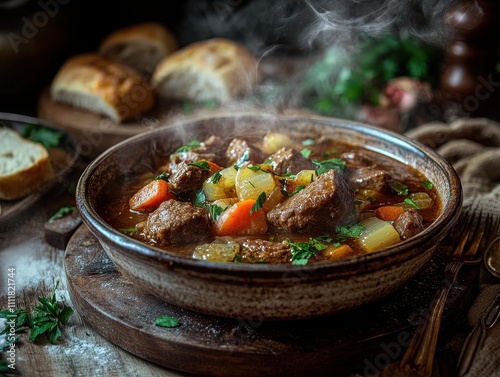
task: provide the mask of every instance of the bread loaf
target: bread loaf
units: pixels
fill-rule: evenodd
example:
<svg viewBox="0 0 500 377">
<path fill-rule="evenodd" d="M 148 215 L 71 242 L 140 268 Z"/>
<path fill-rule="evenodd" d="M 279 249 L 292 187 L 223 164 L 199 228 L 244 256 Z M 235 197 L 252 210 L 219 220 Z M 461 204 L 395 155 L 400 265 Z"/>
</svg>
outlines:
<svg viewBox="0 0 500 377">
<path fill-rule="evenodd" d="M 255 57 L 244 46 L 226 39 L 215 38 L 210 40 L 193 43 L 173 53 L 162 60 L 156 68 L 151 81 L 153 88 L 160 97 L 170 99 L 200 102 L 211 100 L 216 100 L 220 102 L 226 102 L 238 95 L 249 93 L 255 86 L 259 79 L 258 70 L 258 63 Z"/>
<path fill-rule="evenodd" d="M 53 176 L 53 172 L 47 150 L 41 144 L 29 141 L 23 138 L 16 132 L 7 128 L 0 128 L 0 199 L 5 200 L 12 200 L 19 199 L 26 196 L 35 191 L 48 181 Z"/>
<path fill-rule="evenodd" d="M 91 112 L 102 114 L 118 122 L 132 118 L 141 114 L 152 108 L 154 104 L 154 94 L 148 83 L 135 71 L 111 59 L 90 53 L 75 56 L 71 58 L 62 66 L 52 82 L 50 91 L 52 99 L 56 101 L 66 103 Z"/>
<path fill-rule="evenodd" d="M 151 75 L 159 62 L 168 55 L 178 48 L 176 39 L 170 30 L 161 24 L 154 22 L 148 22 L 135 25 L 117 30 L 106 37 L 102 42 L 99 48 L 99 53 L 106 57 L 112 58 L 129 66 L 144 74 Z"/>
</svg>

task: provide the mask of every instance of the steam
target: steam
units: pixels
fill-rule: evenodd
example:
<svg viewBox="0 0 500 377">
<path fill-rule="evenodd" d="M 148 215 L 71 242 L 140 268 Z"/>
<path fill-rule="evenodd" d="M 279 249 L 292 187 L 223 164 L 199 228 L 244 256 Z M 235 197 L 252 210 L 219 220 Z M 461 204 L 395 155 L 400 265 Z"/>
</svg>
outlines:
<svg viewBox="0 0 500 377">
<path fill-rule="evenodd" d="M 412 35 L 430 44 L 441 45 L 448 39 L 448 30 L 445 24 L 446 11 L 456 0 L 304 0 L 279 1 L 255 0 L 250 1 L 236 0 L 220 0 L 205 2 L 188 0 L 185 6 L 186 17 L 179 26 L 180 43 L 186 44 L 194 41 L 218 36 L 232 39 L 244 44 L 260 57 L 271 48 L 278 52 L 288 51 L 313 52 L 334 45 L 348 45 L 363 35 L 377 36 L 387 33 Z"/>
<path fill-rule="evenodd" d="M 323 46 L 347 43 L 354 37 L 365 35 L 378 36 L 386 33 L 405 34 L 414 36 L 430 44 L 440 45 L 448 38 L 448 31 L 444 21 L 446 12 L 455 0 L 443 0 L 439 1 L 431 0 L 338 0 L 305 0 L 306 4 L 315 15 L 314 20 L 304 38 L 305 42 L 311 45 L 319 41 Z"/>
</svg>

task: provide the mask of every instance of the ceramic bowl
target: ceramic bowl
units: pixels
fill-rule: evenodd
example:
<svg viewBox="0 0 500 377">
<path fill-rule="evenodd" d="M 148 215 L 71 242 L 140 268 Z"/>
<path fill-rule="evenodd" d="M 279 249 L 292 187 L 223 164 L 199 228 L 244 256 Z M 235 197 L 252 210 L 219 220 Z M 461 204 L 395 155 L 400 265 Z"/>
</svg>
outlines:
<svg viewBox="0 0 500 377">
<path fill-rule="evenodd" d="M 212 315 L 234 318 L 261 320 L 293 320 L 323 316 L 353 309 L 379 299 L 395 291 L 416 274 L 431 257 L 438 244 L 458 218 L 462 202 L 462 191 L 459 179 L 453 168 L 435 152 L 403 136 L 365 125 L 332 118 L 242 114 L 187 120 L 132 137 L 109 149 L 93 161 L 83 173 L 77 186 L 77 205 L 84 222 L 99 241 L 120 272 L 132 282 L 165 301 L 180 307 Z M 98 214 L 97 207 L 105 185 L 123 175 L 140 173 L 159 165 L 178 147 L 195 138 L 201 140 L 214 134 L 229 138 L 238 135 L 255 135 L 258 130 L 272 130 L 284 132 L 288 130 L 315 132 L 319 135 L 331 135 L 356 145 L 360 145 L 394 158 L 420 170 L 436 186 L 442 202 L 442 210 L 435 222 L 418 235 L 397 245 L 372 254 L 345 259 L 302 266 L 288 265 L 220 263 L 196 260 L 152 247 L 131 238 L 110 227 Z"/>
</svg>

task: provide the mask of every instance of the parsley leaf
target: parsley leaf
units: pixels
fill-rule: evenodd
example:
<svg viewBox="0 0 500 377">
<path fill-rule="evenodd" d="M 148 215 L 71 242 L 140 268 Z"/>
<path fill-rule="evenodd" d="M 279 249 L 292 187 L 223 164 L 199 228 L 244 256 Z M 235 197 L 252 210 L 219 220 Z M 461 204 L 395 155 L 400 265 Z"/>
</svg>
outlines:
<svg viewBox="0 0 500 377">
<path fill-rule="evenodd" d="M 197 207 L 201 207 L 201 208 L 205 207 L 206 199 L 205 193 L 204 193 L 203 189 L 200 189 L 196 194 L 194 202 L 194 205 Z"/>
<path fill-rule="evenodd" d="M 48 221 L 49 223 L 53 223 L 56 219 L 58 219 L 62 218 L 76 210 L 76 206 L 64 206 L 60 208 L 59 209 L 59 210 L 50 217 Z"/>
<path fill-rule="evenodd" d="M 46 148 L 56 147 L 60 145 L 62 138 L 64 134 L 62 132 L 50 129 L 43 127 L 38 127 L 32 124 L 26 124 L 22 132 L 22 137 L 29 139 L 34 142 L 37 142 L 41 144 Z"/>
<path fill-rule="evenodd" d="M 419 209 L 421 208 L 413 201 L 413 200 L 409 198 L 405 198 L 404 201 L 406 203 L 418 210 Z"/>
<path fill-rule="evenodd" d="M 178 148 L 174 153 L 175 154 L 184 153 L 192 150 L 197 148 L 201 146 L 201 142 L 200 141 L 195 139 L 184 145 Z"/>
<path fill-rule="evenodd" d="M 214 173 L 210 179 L 210 182 L 214 184 L 218 183 L 222 177 L 222 173 L 221 175 L 220 171 L 218 171 Z"/>
<path fill-rule="evenodd" d="M 328 171 L 333 169 L 343 173 L 344 169 L 345 169 L 346 163 L 345 161 L 339 158 L 331 158 L 333 159 L 323 160 L 324 161 L 312 160 L 312 161 L 318 168 L 316 169 L 317 171 L 318 176 Z"/>
<path fill-rule="evenodd" d="M 349 238 L 355 238 L 359 236 L 365 229 L 366 228 L 360 225 L 354 225 L 350 227 L 344 226 L 342 226 L 336 227 L 336 234 L 335 239 L 339 242 L 344 242 Z"/>
<path fill-rule="evenodd" d="M 215 204 L 211 204 L 209 207 L 209 211 L 213 221 L 217 220 L 217 219 L 222 213 L 223 212 L 230 207 L 229 205 L 225 207 L 224 208 Z"/>
<path fill-rule="evenodd" d="M 309 158 L 311 154 L 312 153 L 310 149 L 305 148 L 300 151 L 301 155 L 305 158 Z"/>
<path fill-rule="evenodd" d="M 169 181 L 170 176 L 171 175 L 165 172 L 162 172 L 162 173 L 155 177 L 153 180 L 163 180 L 167 182 Z"/>
<path fill-rule="evenodd" d="M 399 195 L 408 195 L 409 193 L 409 187 L 400 182 L 396 181 L 390 183 L 390 187 Z"/>
<path fill-rule="evenodd" d="M 160 327 L 173 328 L 180 326 L 181 324 L 176 318 L 169 316 L 165 315 L 161 315 L 157 317 L 155 321 L 155 325 Z"/>
<path fill-rule="evenodd" d="M 262 208 L 263 205 L 266 200 L 266 194 L 265 192 L 261 192 L 255 202 L 250 211 L 250 214 L 252 214 Z"/>
<path fill-rule="evenodd" d="M 62 333 L 60 327 L 68 322 L 74 312 L 72 308 L 63 304 L 58 303 L 56 299 L 56 291 L 60 282 L 57 282 L 51 297 L 47 298 L 43 298 L 39 297 L 38 300 L 41 305 L 35 307 L 30 321 L 31 329 L 29 340 L 32 342 L 36 341 L 40 336 L 44 334 L 48 336 L 52 344 L 56 344 Z"/>
<path fill-rule="evenodd" d="M 423 185 L 425 189 L 429 190 L 433 190 L 432 189 L 434 186 L 432 182 L 428 180 L 427 180 L 422 183 L 422 185 Z"/>
<path fill-rule="evenodd" d="M 188 163 L 188 166 L 194 166 L 199 168 L 205 171 L 210 171 L 210 166 L 208 162 L 206 161 L 198 161 L 196 162 Z"/>
<path fill-rule="evenodd" d="M 291 256 L 292 265 L 306 265 L 311 257 L 315 256 L 317 252 L 325 249 L 329 246 L 324 242 L 330 242 L 331 238 L 327 235 L 314 238 L 311 237 L 308 242 L 294 242 L 287 240 L 288 244 L 290 245 L 292 257 Z"/>
</svg>

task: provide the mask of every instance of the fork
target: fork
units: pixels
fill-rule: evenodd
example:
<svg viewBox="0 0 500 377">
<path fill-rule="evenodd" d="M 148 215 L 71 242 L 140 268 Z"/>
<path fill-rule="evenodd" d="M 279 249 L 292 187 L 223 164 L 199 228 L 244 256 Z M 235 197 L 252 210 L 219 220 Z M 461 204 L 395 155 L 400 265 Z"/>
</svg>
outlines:
<svg viewBox="0 0 500 377">
<path fill-rule="evenodd" d="M 391 364 L 382 371 L 379 377 L 428 377 L 432 375 L 434 364 L 434 359 L 441 322 L 448 294 L 462 266 L 467 265 L 479 264 L 482 259 L 481 249 L 493 235 L 493 230 L 498 226 L 499 218 L 492 216 L 489 212 L 479 211 L 463 212 L 454 227 L 452 233 L 459 236 L 458 241 L 448 256 L 450 258 L 445 267 L 443 284 L 437 293 L 429 309 L 427 317 L 418 327 L 410 344 L 400 362 Z"/>
</svg>

